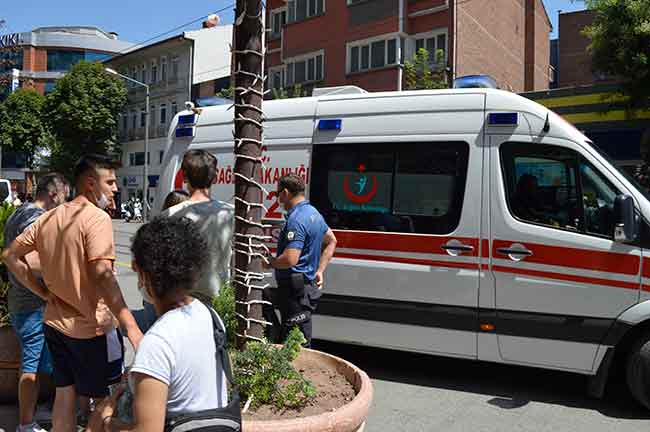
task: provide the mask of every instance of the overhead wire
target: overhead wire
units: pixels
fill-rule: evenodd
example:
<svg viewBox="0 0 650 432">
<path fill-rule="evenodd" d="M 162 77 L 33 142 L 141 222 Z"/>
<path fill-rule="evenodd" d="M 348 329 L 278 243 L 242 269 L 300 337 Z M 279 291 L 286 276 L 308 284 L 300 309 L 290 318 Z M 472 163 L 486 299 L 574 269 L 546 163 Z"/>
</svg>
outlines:
<svg viewBox="0 0 650 432">
<path fill-rule="evenodd" d="M 211 15 L 217 14 L 225 11 L 234 7 L 235 7 L 235 3 L 232 3 L 227 6 L 216 11 L 201 16 L 188 22 L 156 35 L 140 42 L 131 45 L 118 53 L 116 54 L 120 55 L 125 54 L 132 51 L 136 48 L 158 39 L 169 34 L 183 29 L 191 25 L 204 20 Z"/>
</svg>

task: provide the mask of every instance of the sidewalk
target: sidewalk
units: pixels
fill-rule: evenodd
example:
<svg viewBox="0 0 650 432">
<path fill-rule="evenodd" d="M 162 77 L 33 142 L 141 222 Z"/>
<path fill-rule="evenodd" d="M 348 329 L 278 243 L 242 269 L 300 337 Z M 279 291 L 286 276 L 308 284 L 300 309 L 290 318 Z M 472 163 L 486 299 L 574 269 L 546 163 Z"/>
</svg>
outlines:
<svg viewBox="0 0 650 432">
<path fill-rule="evenodd" d="M 17 426 L 18 418 L 18 406 L 12 404 L 0 405 L 0 432 L 14 432 Z M 35 418 L 35 419 L 42 427 L 50 429 L 51 425 L 51 413 L 47 407 L 47 404 L 39 404 Z"/>
<path fill-rule="evenodd" d="M 17 405 L 0 405 L 0 432 L 13 432 L 17 426 L 18 410 Z"/>
</svg>

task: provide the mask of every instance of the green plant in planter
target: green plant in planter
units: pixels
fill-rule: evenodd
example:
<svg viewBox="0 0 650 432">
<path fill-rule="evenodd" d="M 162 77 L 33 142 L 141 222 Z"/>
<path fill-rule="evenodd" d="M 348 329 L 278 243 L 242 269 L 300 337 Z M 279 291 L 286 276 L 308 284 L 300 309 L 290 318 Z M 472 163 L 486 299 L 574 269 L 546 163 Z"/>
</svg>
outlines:
<svg viewBox="0 0 650 432">
<path fill-rule="evenodd" d="M 235 309 L 235 288 L 230 284 L 224 284 L 221 288 L 218 295 L 213 298 L 212 304 L 214 309 L 223 321 L 226 328 L 228 347 L 235 347 L 235 333 L 237 326 L 237 319 Z"/>
<path fill-rule="evenodd" d="M 7 307 L 7 294 L 9 286 L 6 267 L 4 263 L 0 261 L 0 328 L 9 325 L 9 319 Z M 3 203 L 0 206 L 0 252 L 4 247 L 4 230 L 6 223 L 10 216 L 14 213 L 15 209 L 11 204 Z"/>
<path fill-rule="evenodd" d="M 267 342 L 249 342 L 244 351 L 236 351 L 232 353 L 235 377 L 240 389 L 243 400 L 251 399 L 253 407 L 268 404 L 274 405 L 278 410 L 286 408 L 298 409 L 303 407 L 315 396 L 316 391 L 312 383 L 303 377 L 292 365 L 292 361 L 296 359 L 305 340 L 300 330 L 296 326 L 290 333 L 285 343 L 281 348 Z"/>
<path fill-rule="evenodd" d="M 262 342 L 249 342 L 244 351 L 231 350 L 231 355 L 233 363 L 234 377 L 239 387 L 243 402 L 251 399 L 251 407 L 257 407 L 268 404 L 275 406 L 278 410 L 286 408 L 299 409 L 305 406 L 315 396 L 316 391 L 312 383 L 306 379 L 293 367 L 292 362 L 296 359 L 305 340 L 300 330 L 296 327 L 292 330 L 283 346 L 277 346 L 266 341 Z M 234 347 L 235 333 L 237 326 L 237 321 L 235 313 L 235 295 L 234 288 L 230 285 L 226 285 L 221 288 L 219 295 L 213 299 L 213 306 L 226 326 L 229 347 Z"/>
</svg>

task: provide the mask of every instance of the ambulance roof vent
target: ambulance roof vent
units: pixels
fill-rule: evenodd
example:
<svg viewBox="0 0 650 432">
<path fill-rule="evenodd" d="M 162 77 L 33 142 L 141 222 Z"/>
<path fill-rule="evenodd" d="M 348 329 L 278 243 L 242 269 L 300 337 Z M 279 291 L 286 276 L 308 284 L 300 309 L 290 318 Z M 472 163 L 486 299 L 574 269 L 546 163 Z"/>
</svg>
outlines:
<svg viewBox="0 0 650 432">
<path fill-rule="evenodd" d="M 327 96 L 340 95 L 344 95 L 361 94 L 368 93 L 367 91 L 359 87 L 350 85 L 345 86 L 331 87 L 315 88 L 312 93 L 313 97 Z"/>
</svg>

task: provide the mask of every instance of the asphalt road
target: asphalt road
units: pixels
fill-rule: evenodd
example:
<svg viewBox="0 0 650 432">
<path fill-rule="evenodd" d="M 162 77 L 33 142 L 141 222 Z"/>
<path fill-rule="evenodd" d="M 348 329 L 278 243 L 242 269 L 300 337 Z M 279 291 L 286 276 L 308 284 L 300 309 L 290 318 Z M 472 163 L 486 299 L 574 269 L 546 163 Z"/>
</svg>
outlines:
<svg viewBox="0 0 650 432">
<path fill-rule="evenodd" d="M 580 375 L 536 369 L 468 361 L 393 351 L 322 342 L 317 343 L 317 348 L 345 358 L 365 370 L 373 380 L 375 397 L 366 430 L 370 432 L 401 431 L 500 431 L 589 431 L 646 432 L 650 430 L 650 414 L 637 406 L 624 391 L 614 386 L 603 401 L 588 399 L 585 393 L 586 379 Z M 118 275 L 127 303 L 131 308 L 141 308 L 141 299 L 137 289 L 135 274 L 130 269 L 130 239 L 138 225 L 116 222 L 114 226 L 118 258 Z"/>
</svg>

